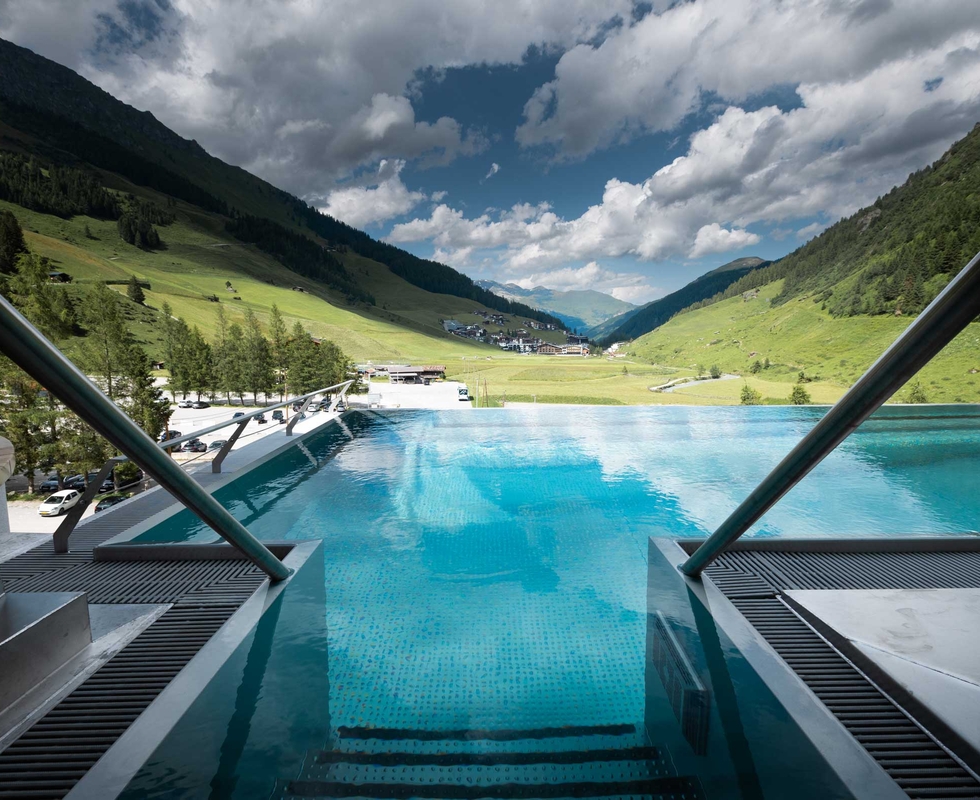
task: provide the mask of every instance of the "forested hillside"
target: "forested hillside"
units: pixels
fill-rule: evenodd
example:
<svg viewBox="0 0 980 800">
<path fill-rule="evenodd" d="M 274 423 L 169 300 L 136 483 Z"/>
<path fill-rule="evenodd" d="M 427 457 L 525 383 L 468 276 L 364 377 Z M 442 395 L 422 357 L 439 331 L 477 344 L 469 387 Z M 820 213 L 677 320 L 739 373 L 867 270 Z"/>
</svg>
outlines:
<svg viewBox="0 0 980 800">
<path fill-rule="evenodd" d="M 835 317 L 866 315 L 905 315 L 918 313 L 980 249 L 980 123 L 965 138 L 953 145 L 941 159 L 912 175 L 873 204 L 840 221 L 790 255 L 744 277 L 715 296 L 690 306 L 691 311 L 781 279 L 784 284 L 772 301 L 777 306 L 802 296 L 812 296 Z"/>
<path fill-rule="evenodd" d="M 471 279 L 447 266 L 421 258 L 371 237 L 323 214 L 296 197 L 210 155 L 195 142 L 185 140 L 156 120 L 151 114 L 131 108 L 68 69 L 9 42 L 0 39 L 0 135 L 4 149 L 24 152 L 42 160 L 44 166 L 88 164 L 120 175 L 138 185 L 145 186 L 210 211 L 231 216 L 229 232 L 271 254 L 291 270 L 324 283 L 344 295 L 350 303 L 373 304 L 373 298 L 330 252 L 317 254 L 295 237 L 301 236 L 315 243 L 320 251 L 344 247 L 386 265 L 392 273 L 425 290 L 469 299 L 496 310 L 556 324 L 558 319 L 520 303 L 513 303 L 476 286 Z"/>
<path fill-rule="evenodd" d="M 725 264 L 699 277 L 675 292 L 644 306 L 637 312 L 629 315 L 615 329 L 603 331 L 600 335 L 600 343 L 605 344 L 634 339 L 657 328 L 683 309 L 699 301 L 715 295 L 744 276 L 750 274 L 766 262 L 756 257 L 744 257 Z"/>
</svg>

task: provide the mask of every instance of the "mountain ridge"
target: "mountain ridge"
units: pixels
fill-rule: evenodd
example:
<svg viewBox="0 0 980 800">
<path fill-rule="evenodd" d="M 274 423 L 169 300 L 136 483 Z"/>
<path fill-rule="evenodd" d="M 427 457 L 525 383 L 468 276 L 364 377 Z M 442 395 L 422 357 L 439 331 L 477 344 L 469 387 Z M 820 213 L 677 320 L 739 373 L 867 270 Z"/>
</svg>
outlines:
<svg viewBox="0 0 980 800">
<path fill-rule="evenodd" d="M 616 298 L 606 293 L 591 289 L 575 290 L 556 290 L 543 286 L 538 286 L 528 289 L 514 283 L 503 284 L 490 280 L 477 280 L 477 285 L 508 299 L 524 302 L 556 316 L 567 325 L 580 331 L 586 330 L 613 316 L 635 308 L 633 304 Z"/>
<path fill-rule="evenodd" d="M 219 213 L 267 219 L 282 229 L 274 234 L 278 242 L 297 234 L 310 238 L 326 249 L 338 244 L 386 265 L 395 274 L 423 289 L 473 300 L 495 310 L 558 324 L 561 320 L 524 304 L 511 302 L 477 286 L 470 278 L 445 265 L 422 258 L 377 240 L 318 211 L 300 199 L 245 171 L 208 154 L 196 141 L 183 138 L 148 113 L 127 105 L 68 68 L 0 38 L 0 120 L 44 143 L 49 159 L 66 152 L 93 166 L 117 172 L 135 183 L 165 192 Z M 348 301 L 372 304 L 371 294 L 348 285 Z M 64 130 L 63 120 L 77 127 L 75 131 Z M 333 270 L 342 278 L 342 268 Z M 341 279 L 337 288 L 347 284 Z"/>
<path fill-rule="evenodd" d="M 610 329 L 608 325 L 597 331 L 590 331 L 590 336 L 594 336 L 603 345 L 635 339 L 654 330 L 679 312 L 697 302 L 716 295 L 741 278 L 757 269 L 770 263 L 758 257 L 752 256 L 735 259 L 703 274 L 676 291 L 643 306 L 627 316 L 615 327 Z"/>
</svg>

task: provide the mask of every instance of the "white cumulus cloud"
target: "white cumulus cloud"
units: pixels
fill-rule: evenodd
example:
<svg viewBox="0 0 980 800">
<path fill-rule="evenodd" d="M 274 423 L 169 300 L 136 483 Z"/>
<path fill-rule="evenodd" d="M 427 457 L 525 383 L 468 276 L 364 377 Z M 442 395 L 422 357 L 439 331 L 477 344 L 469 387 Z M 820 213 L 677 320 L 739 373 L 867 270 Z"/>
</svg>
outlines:
<svg viewBox="0 0 980 800">
<path fill-rule="evenodd" d="M 694 245 L 690 254 L 692 258 L 698 258 L 705 255 L 726 252 L 743 248 L 747 246 L 756 244 L 761 240 L 758 235 L 742 229 L 726 229 L 717 223 L 711 223 L 700 228 L 696 235 Z"/>
<path fill-rule="evenodd" d="M 406 214 L 426 198 L 425 193 L 408 190 L 401 179 L 400 174 L 405 165 L 404 161 L 382 160 L 376 175 L 366 185 L 343 187 L 330 192 L 322 211 L 355 227 L 363 227 Z"/>
<path fill-rule="evenodd" d="M 618 299 L 636 304 L 646 303 L 663 294 L 662 290 L 650 284 L 646 276 L 634 273 L 619 272 L 605 268 L 594 261 L 579 267 L 566 267 L 554 270 L 530 274 L 512 282 L 529 290 L 540 285 L 556 291 L 592 290 L 604 292 Z"/>
</svg>

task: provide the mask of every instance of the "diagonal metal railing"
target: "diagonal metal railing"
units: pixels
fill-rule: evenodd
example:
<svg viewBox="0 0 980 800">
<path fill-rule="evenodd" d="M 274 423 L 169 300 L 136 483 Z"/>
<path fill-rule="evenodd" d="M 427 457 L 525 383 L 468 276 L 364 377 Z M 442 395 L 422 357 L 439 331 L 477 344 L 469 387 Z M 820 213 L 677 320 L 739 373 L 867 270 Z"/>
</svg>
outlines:
<svg viewBox="0 0 980 800">
<path fill-rule="evenodd" d="M 250 422 L 265 412 L 300 402 L 302 407 L 286 427 L 286 435 L 290 436 L 294 425 L 302 418 L 302 412 L 307 409 L 312 399 L 319 395 L 324 395 L 339 389 L 338 397 L 331 405 L 332 409 L 344 399 L 354 379 L 257 409 L 181 436 L 157 444 L 163 451 L 169 451 L 179 445 L 232 425 L 236 426 L 234 432 L 215 454 L 211 462 L 212 472 L 220 474 L 224 460 Z M 89 481 L 80 499 L 66 514 L 53 535 L 54 552 L 61 554 L 69 552 L 68 542 L 88 506 L 97 496 L 103 483 L 112 473 L 116 466 L 129 460 L 124 454 L 107 460 L 94 480 Z"/>
<path fill-rule="evenodd" d="M 980 254 L 977 255 L 916 318 L 885 352 L 720 526 L 680 567 L 685 574 L 696 577 L 802 479 L 958 334 L 980 315 Z"/>
<path fill-rule="evenodd" d="M 36 380 L 118 449 L 154 478 L 159 484 L 275 581 L 288 577 L 290 570 L 165 452 L 4 298 L 0 295 L 0 351 Z"/>
</svg>

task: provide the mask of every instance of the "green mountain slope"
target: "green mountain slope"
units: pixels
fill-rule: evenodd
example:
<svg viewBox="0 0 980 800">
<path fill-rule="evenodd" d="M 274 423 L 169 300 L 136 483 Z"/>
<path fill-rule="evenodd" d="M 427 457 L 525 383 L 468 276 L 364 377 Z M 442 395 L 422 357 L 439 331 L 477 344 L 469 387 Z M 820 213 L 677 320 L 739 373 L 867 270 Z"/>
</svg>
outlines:
<svg viewBox="0 0 980 800">
<path fill-rule="evenodd" d="M 572 328 L 583 331 L 622 313 L 626 313 L 635 308 L 633 304 L 619 300 L 605 293 L 593 290 L 581 290 L 559 291 L 540 286 L 528 290 L 514 283 L 502 284 L 488 279 L 475 282 L 481 287 L 510 300 L 527 304 L 545 311 L 556 316 Z"/>
<path fill-rule="evenodd" d="M 851 385 L 909 324 L 909 317 L 921 310 L 980 249 L 980 125 L 931 166 L 921 170 L 867 208 L 839 222 L 785 258 L 747 274 L 721 292 L 688 308 L 659 328 L 631 343 L 630 352 L 645 360 L 674 366 L 717 365 L 724 371 L 749 375 L 755 362 L 771 364 L 757 375 L 789 382 L 800 372 L 842 386 Z M 924 369 L 918 379 L 931 402 L 980 402 L 980 320 L 970 326 Z"/>
<path fill-rule="evenodd" d="M 727 263 L 703 275 L 676 291 L 658 300 L 651 302 L 627 317 L 615 328 L 589 333 L 603 344 L 634 339 L 657 328 L 683 309 L 697 302 L 713 296 L 722 291 L 739 279 L 768 262 L 756 257 L 743 257 Z"/>
<path fill-rule="evenodd" d="M 747 299 L 740 295 L 679 316 L 629 345 L 628 352 L 645 361 L 666 366 L 691 368 L 717 366 L 724 372 L 745 375 L 750 383 L 761 379 L 763 393 L 784 400 L 801 370 L 817 382 L 811 385 L 829 384 L 840 387 L 850 386 L 909 324 L 908 318 L 885 315 L 836 318 L 811 299 L 803 298 L 787 303 L 773 303 L 783 290 L 782 280 L 763 286 L 757 296 Z M 929 402 L 980 402 L 980 323 L 974 323 L 924 368 L 918 377 Z M 756 361 L 763 365 L 768 358 L 770 366 L 753 375 L 752 366 Z M 767 392 L 765 386 L 774 382 L 782 388 Z M 906 392 L 899 392 L 896 400 L 903 400 Z"/>
<path fill-rule="evenodd" d="M 558 323 L 552 316 L 520 304 L 515 304 L 475 285 L 471 279 L 444 265 L 421 258 L 379 241 L 315 210 L 297 198 L 236 167 L 231 166 L 210 155 L 195 142 L 183 139 L 146 113 L 125 105 L 72 71 L 9 42 L 0 39 L 0 121 L 6 146 L 34 153 L 56 163 L 67 161 L 84 162 L 114 173 L 136 185 L 161 192 L 210 212 L 230 216 L 224 226 L 238 238 L 253 243 L 293 270 L 342 292 L 350 301 L 371 304 L 375 298 L 346 270 L 336 253 L 349 250 L 384 264 L 393 275 L 432 293 L 451 294 L 503 312 Z M 306 238 L 327 249 L 327 253 L 310 253 Z"/>
<path fill-rule="evenodd" d="M 840 221 L 791 254 L 743 278 L 700 305 L 706 305 L 782 279 L 781 292 L 772 299 L 778 305 L 803 297 L 817 297 L 833 316 L 914 314 L 921 310 L 980 249 L 980 123 L 968 135 L 954 145 L 939 160 L 912 175 L 873 204 Z"/>
<path fill-rule="evenodd" d="M 649 305 L 649 303 L 630 309 L 595 325 L 586 331 L 591 340 L 596 341 L 604 341 L 608 335 L 623 325 L 630 319 Z"/>
<path fill-rule="evenodd" d="M 214 330 L 219 307 L 232 322 L 241 322 L 248 307 L 264 322 L 275 303 L 291 325 L 298 320 L 315 335 L 333 340 L 356 360 L 439 361 L 486 355 L 489 349 L 444 333 L 439 319 L 472 313 L 475 304 L 468 300 L 425 292 L 390 274 L 384 266 L 349 253 L 342 256 L 345 266 L 379 296 L 378 307 L 348 306 L 343 296 L 315 281 L 294 274 L 265 253 L 226 235 L 220 218 L 181 202 L 175 207 L 175 223 L 157 228 L 166 248 L 158 251 L 145 251 L 120 240 L 115 222 L 82 215 L 64 219 L 0 200 L 0 210 L 11 210 L 24 228 L 28 248 L 49 259 L 52 269 L 67 272 L 74 280 L 65 288 L 81 300 L 88 286 L 98 280 L 117 282 L 119 291 L 132 274 L 149 283 L 145 301 L 150 315 L 141 314 L 131 325 L 135 336 L 155 358 L 161 356 L 158 311 L 165 301 L 190 324 L 199 326 L 208 338 Z M 137 195 L 163 202 L 163 196 L 130 186 Z"/>
</svg>

